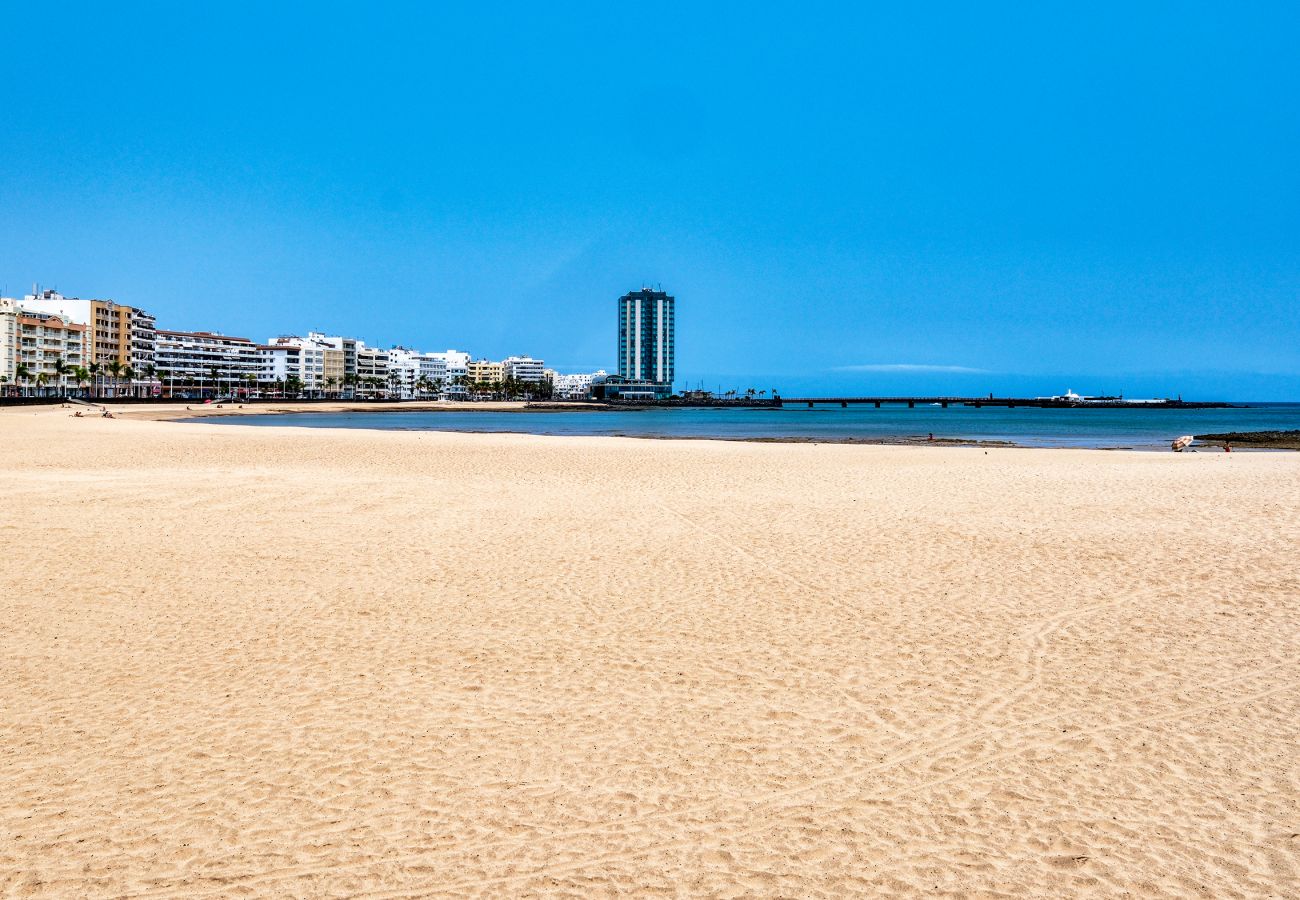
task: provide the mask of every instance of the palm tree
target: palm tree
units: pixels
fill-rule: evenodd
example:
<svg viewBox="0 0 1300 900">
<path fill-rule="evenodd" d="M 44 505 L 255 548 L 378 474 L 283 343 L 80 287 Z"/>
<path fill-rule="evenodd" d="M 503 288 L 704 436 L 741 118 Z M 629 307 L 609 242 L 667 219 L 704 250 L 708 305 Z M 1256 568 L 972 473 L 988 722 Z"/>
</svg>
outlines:
<svg viewBox="0 0 1300 900">
<path fill-rule="evenodd" d="M 73 368 L 73 374 L 74 380 L 78 387 L 84 389 L 90 379 L 90 373 L 87 368 L 78 366 Z"/>
<path fill-rule="evenodd" d="M 220 379 L 221 373 L 219 368 L 215 366 L 211 366 L 208 373 L 214 383 L 213 394 L 214 399 L 218 396 L 220 389 Z"/>
<path fill-rule="evenodd" d="M 23 394 L 25 397 L 30 388 L 26 383 L 32 378 L 30 368 L 24 363 L 18 363 L 15 368 L 15 380 L 23 383 Z"/>
<path fill-rule="evenodd" d="M 41 396 L 44 396 L 43 391 L 49 380 L 49 376 L 45 372 L 41 372 L 36 377 L 36 384 Z"/>
<path fill-rule="evenodd" d="M 93 397 L 98 394 L 95 383 L 99 377 L 102 367 L 100 363 L 92 361 L 88 367 L 88 372 L 92 380 L 92 384 L 90 394 Z"/>
<path fill-rule="evenodd" d="M 65 377 L 73 368 L 63 360 L 61 356 L 56 355 L 54 358 L 53 367 L 57 380 L 56 389 L 61 391 L 64 387 L 64 381 Z"/>
<path fill-rule="evenodd" d="M 116 397 L 119 389 L 118 381 L 123 373 L 123 366 L 120 361 L 114 359 L 107 364 L 107 369 L 113 380 L 114 385 L 113 389 L 112 396 Z"/>
<path fill-rule="evenodd" d="M 146 378 L 150 383 L 150 391 L 152 394 L 153 388 L 152 382 L 157 380 L 157 371 L 156 366 L 152 363 L 148 363 L 142 368 Z M 160 385 L 159 387 L 159 394 L 160 392 Z"/>
<path fill-rule="evenodd" d="M 133 396 L 134 387 L 133 383 L 138 374 L 134 368 L 128 363 L 123 369 L 123 376 L 126 380 L 127 384 L 127 396 Z"/>
</svg>

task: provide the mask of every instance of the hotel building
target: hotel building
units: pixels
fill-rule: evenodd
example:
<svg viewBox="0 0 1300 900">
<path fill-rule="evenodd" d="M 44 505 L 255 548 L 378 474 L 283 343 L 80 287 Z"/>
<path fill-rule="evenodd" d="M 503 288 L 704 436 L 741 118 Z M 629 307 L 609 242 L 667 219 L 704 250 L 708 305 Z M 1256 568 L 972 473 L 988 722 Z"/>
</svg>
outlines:
<svg viewBox="0 0 1300 900">
<path fill-rule="evenodd" d="M 358 393 L 374 396 L 390 391 L 389 374 L 390 356 L 389 351 L 379 348 L 366 346 L 363 341 L 356 341 L 357 389 Z M 373 379 L 378 379 L 378 385 L 371 383 Z"/>
<path fill-rule="evenodd" d="M 353 338 L 341 336 L 328 336 L 319 332 L 309 332 L 306 338 L 337 351 L 341 354 L 341 363 L 328 356 L 326 360 L 326 366 L 332 370 L 337 370 L 341 364 L 340 380 L 347 376 L 355 376 L 357 372 L 357 353 L 358 341 Z"/>
<path fill-rule="evenodd" d="M 327 345 L 323 349 L 324 383 L 326 390 L 334 392 L 341 391 L 345 384 L 346 373 L 345 354 L 343 350 Z"/>
<path fill-rule="evenodd" d="M 73 382 L 68 375 L 61 377 L 55 372 L 56 361 L 61 360 L 67 366 L 84 366 L 85 326 L 57 315 L 27 310 L 15 298 L 0 298 L 0 393 L 11 393 L 34 386 L 39 375 L 44 374 L 48 386 L 67 386 Z M 27 370 L 27 377 L 20 383 L 16 375 L 20 364 Z"/>
<path fill-rule="evenodd" d="M 21 305 L 30 311 L 59 316 L 64 321 L 78 322 L 85 325 L 83 356 L 86 362 L 107 365 L 115 361 L 124 366 L 130 365 L 137 373 L 137 382 L 143 381 L 148 366 L 156 364 L 156 322 L 154 316 L 138 308 L 116 303 L 112 300 L 68 298 L 52 290 L 44 290 L 25 297 Z"/>
<path fill-rule="evenodd" d="M 675 298 L 663 292 L 645 288 L 626 294 L 618 299 L 618 376 L 627 382 L 652 384 L 648 392 L 657 397 L 666 397 L 671 394 L 675 373 Z"/>
<path fill-rule="evenodd" d="M 248 339 L 207 332 L 185 332 L 159 329 L 156 335 L 156 363 L 158 377 L 169 396 L 195 389 L 200 394 L 216 395 L 249 386 L 250 379 L 257 380 L 262 370 L 262 360 L 258 346 Z"/>
<path fill-rule="evenodd" d="M 586 399 L 590 397 L 594 385 L 603 384 L 608 376 L 604 370 L 599 370 L 593 373 L 582 373 L 566 374 L 554 373 L 551 377 L 555 399 Z"/>
<path fill-rule="evenodd" d="M 71 383 L 68 374 L 60 376 L 55 369 L 59 359 L 66 365 L 76 367 L 85 365 L 84 352 L 86 325 L 69 321 L 59 315 L 39 312 L 17 307 L 13 316 L 14 340 L 9 356 L 12 360 L 12 371 L 0 372 L 16 382 L 18 365 L 25 366 L 27 373 L 24 386 L 34 385 L 39 377 L 45 375 L 46 385 L 64 387 Z M 0 314 L 0 318 L 11 318 L 6 314 Z"/>
<path fill-rule="evenodd" d="M 424 353 L 417 357 L 419 368 L 419 376 L 435 386 L 437 394 L 448 390 L 448 369 L 446 359 L 442 354 L 430 353 Z"/>
<path fill-rule="evenodd" d="M 16 299 L 0 297 L 0 394 L 10 393 L 14 384 L 17 355 L 18 313 L 19 308 Z"/>
<path fill-rule="evenodd" d="M 503 363 L 490 361 L 486 359 L 468 361 L 467 368 L 467 378 L 474 383 L 498 384 L 504 380 L 505 374 Z"/>
<path fill-rule="evenodd" d="M 303 360 L 306 353 L 302 347 L 294 344 L 268 345 L 257 346 L 258 364 L 258 371 L 256 375 L 257 387 L 262 391 L 288 392 L 291 379 L 296 379 L 298 392 L 310 390 L 303 378 L 304 365 Z"/>
<path fill-rule="evenodd" d="M 459 380 L 468 377 L 468 367 L 471 357 L 470 353 L 451 349 L 446 351 L 429 353 L 429 357 L 439 360 L 444 364 L 445 370 L 444 379 L 445 383 L 444 394 L 457 397 L 463 397 L 467 392 Z"/>
<path fill-rule="evenodd" d="M 545 368 L 543 360 L 522 356 L 511 356 L 502 361 L 503 380 L 510 379 L 525 382 L 539 382 L 543 380 Z"/>
<path fill-rule="evenodd" d="M 327 343 L 309 335 L 305 338 L 294 335 L 283 335 L 269 339 L 262 349 L 266 351 L 262 355 L 264 363 L 263 371 L 264 379 L 272 382 L 286 379 L 291 376 L 297 377 L 303 390 L 315 393 L 341 386 L 344 354 Z M 336 381 L 329 382 L 330 369 L 337 370 Z"/>
<path fill-rule="evenodd" d="M 421 370 L 420 359 L 421 354 L 416 350 L 399 346 L 389 350 L 389 365 L 388 384 L 395 397 L 403 399 L 415 397 Z"/>
</svg>

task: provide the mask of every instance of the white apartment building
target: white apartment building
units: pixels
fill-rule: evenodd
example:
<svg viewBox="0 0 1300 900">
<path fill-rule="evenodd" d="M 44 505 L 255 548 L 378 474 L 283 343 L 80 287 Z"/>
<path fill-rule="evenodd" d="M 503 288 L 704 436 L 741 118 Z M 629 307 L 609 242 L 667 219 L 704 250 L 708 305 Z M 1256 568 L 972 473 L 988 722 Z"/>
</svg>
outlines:
<svg viewBox="0 0 1300 900">
<path fill-rule="evenodd" d="M 501 364 L 503 373 L 505 378 L 526 382 L 542 382 L 545 367 L 543 360 L 525 356 L 511 356 L 503 360 Z"/>
<path fill-rule="evenodd" d="M 598 369 L 594 372 L 578 372 L 571 375 L 561 375 L 557 371 L 551 379 L 551 384 L 555 386 L 555 398 L 576 401 L 590 397 L 591 393 L 591 386 L 601 384 L 610 376 L 604 369 Z"/>
<path fill-rule="evenodd" d="M 15 298 L 0 298 L 0 394 L 12 393 L 15 380 L 15 371 L 17 359 L 18 303 Z"/>
<path fill-rule="evenodd" d="M 450 397 L 463 397 L 468 393 L 461 382 L 468 376 L 468 368 L 471 357 L 470 353 L 453 349 L 449 349 L 445 351 L 430 353 L 426 356 L 442 361 L 445 366 L 445 373 L 444 377 L 445 385 L 443 394 Z"/>
<path fill-rule="evenodd" d="M 449 381 L 467 375 L 468 365 L 472 357 L 471 353 L 450 349 L 442 352 L 433 352 L 426 355 L 433 358 L 442 360 L 446 368 L 446 376 Z"/>
<path fill-rule="evenodd" d="M 327 355 L 332 351 L 340 353 L 329 344 L 310 337 L 306 338 L 292 335 L 283 335 L 268 339 L 267 344 L 262 346 L 270 350 L 295 349 L 297 353 L 266 353 L 264 358 L 278 374 L 283 366 L 285 372 L 276 378 L 267 379 L 272 381 L 284 379 L 292 375 L 297 377 L 305 391 L 316 393 L 337 387 L 327 382 Z"/>
<path fill-rule="evenodd" d="M 388 374 L 387 382 L 393 397 L 403 399 L 409 399 L 415 397 L 420 376 L 420 353 L 413 349 L 398 346 L 389 351 Z"/>
<path fill-rule="evenodd" d="M 389 393 L 389 351 L 379 348 L 366 346 L 363 341 L 356 341 L 357 367 L 357 394 L 376 396 Z"/>
<path fill-rule="evenodd" d="M 264 393 L 287 391 L 291 379 L 297 379 L 297 391 L 308 391 L 307 385 L 302 376 L 304 351 L 302 347 L 290 344 L 281 345 L 261 345 L 257 348 L 259 364 L 257 375 L 258 389 Z"/>
<path fill-rule="evenodd" d="M 433 385 L 432 391 L 438 394 L 443 394 L 449 387 L 448 369 L 446 360 L 437 354 L 423 353 L 417 358 L 420 369 L 419 373 L 421 378 Z"/>
<path fill-rule="evenodd" d="M 248 339 L 207 332 L 184 332 L 159 329 L 157 333 L 156 362 L 158 376 L 168 396 L 184 393 L 215 396 L 249 386 L 259 378 L 262 363 L 258 346 Z"/>
<path fill-rule="evenodd" d="M 591 394 L 593 385 L 603 383 L 609 375 L 603 369 L 592 373 L 561 374 L 557 373 L 552 377 L 555 399 L 587 399 Z"/>
<path fill-rule="evenodd" d="M 306 338 L 328 347 L 340 351 L 343 355 L 343 371 L 344 375 L 356 376 L 357 372 L 357 347 L 360 342 L 354 338 L 342 336 L 328 336 L 322 333 L 313 331 L 307 334 Z"/>
</svg>

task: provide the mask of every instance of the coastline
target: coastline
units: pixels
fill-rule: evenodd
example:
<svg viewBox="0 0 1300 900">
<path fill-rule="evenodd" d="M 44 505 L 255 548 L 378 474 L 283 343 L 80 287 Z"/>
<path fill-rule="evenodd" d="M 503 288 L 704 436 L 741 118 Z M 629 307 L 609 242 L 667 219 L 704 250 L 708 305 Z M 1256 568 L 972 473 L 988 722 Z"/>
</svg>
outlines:
<svg viewBox="0 0 1300 900">
<path fill-rule="evenodd" d="M 491 413 L 550 414 L 568 412 L 591 413 L 645 411 L 578 402 L 550 402 L 541 405 L 525 401 L 464 403 L 440 401 L 388 403 L 340 402 L 229 404 L 218 406 L 187 406 L 181 415 L 176 405 L 143 407 L 121 406 L 135 417 L 159 420 L 199 421 L 204 419 L 274 415 L 361 413 Z M 897 446 L 952 446 L 974 448 L 1086 449 L 1108 451 L 1163 452 L 1169 449 L 1165 442 L 1137 445 L 1118 440 L 1099 443 L 1061 443 L 1053 445 L 996 438 L 939 436 L 932 438 L 925 434 L 856 435 L 851 436 L 786 434 L 766 435 L 716 433 L 708 434 L 673 433 L 668 434 L 628 430 L 594 435 L 647 440 L 711 440 L 756 443 L 833 444 Z M 1276 432 L 1229 435 L 1235 448 L 1248 451 L 1279 451 L 1300 450 L 1300 440 L 1276 440 Z M 472 434 L 510 433 L 567 436 L 525 429 L 478 429 L 462 425 L 454 428 L 413 428 L 409 430 L 447 431 Z M 1198 436 L 1201 448 L 1223 448 L 1222 434 Z"/>
<path fill-rule="evenodd" d="M 0 410 L 0 532 L 7 556 L 0 577 L 0 729 L 12 736 L 0 778 L 0 874 L 23 896 L 426 893 L 589 894 L 690 885 L 696 894 L 1011 893 L 1049 893 L 1292 894 L 1296 870 L 1294 748 L 1300 737 L 1300 689 L 1291 673 L 1300 635 L 1290 551 L 1300 540 L 1300 464 L 1290 454 L 1172 454 L 753 443 L 282 427 L 238 428 L 27 409 Z"/>
<path fill-rule="evenodd" d="M 548 413 L 567 411 L 566 404 L 554 403 L 543 409 L 530 408 L 528 401 L 487 401 L 468 403 L 441 401 L 405 401 L 398 403 L 355 403 L 344 401 L 333 403 L 263 403 L 206 405 L 184 404 L 113 404 L 107 401 L 96 401 L 96 405 L 108 407 L 115 418 L 154 422 L 199 423 L 203 420 L 252 416 L 346 413 L 450 412 L 473 413 L 477 412 Z M 937 438 L 931 441 L 924 437 L 856 438 L 813 438 L 795 435 L 782 437 L 711 436 L 638 434 L 590 436 L 638 440 L 720 441 L 765 444 L 831 444 L 881 446 L 923 446 L 1024 448 L 1015 442 Z M 477 431 L 473 429 L 410 429 L 430 433 L 475 434 L 533 434 L 525 431 Z M 9 407 L 12 412 L 64 410 L 72 416 L 79 406 L 45 406 Z M 604 411 L 609 408 L 592 408 L 590 404 L 574 403 L 576 411 Z M 570 438 L 576 435 L 542 435 L 546 437 Z"/>
</svg>

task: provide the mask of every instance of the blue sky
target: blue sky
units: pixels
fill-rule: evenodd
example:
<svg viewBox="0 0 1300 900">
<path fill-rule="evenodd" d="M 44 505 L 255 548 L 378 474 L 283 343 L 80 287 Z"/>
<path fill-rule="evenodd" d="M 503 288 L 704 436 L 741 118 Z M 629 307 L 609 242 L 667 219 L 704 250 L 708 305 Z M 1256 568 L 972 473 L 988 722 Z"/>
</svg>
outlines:
<svg viewBox="0 0 1300 900">
<path fill-rule="evenodd" d="M 318 328 L 431 349 L 460 348 L 488 356 L 531 352 L 564 369 L 614 365 L 615 297 L 649 282 L 678 296 L 680 381 L 787 390 L 1115 391 L 1245 399 L 1300 399 L 1300 4 L 1289 3 L 1049 4 L 669 4 L 367 4 L 7 4 L 0 91 L 0 287 L 11 296 L 41 285 L 145 306 L 167 327 L 217 330 L 253 337 Z"/>
</svg>

